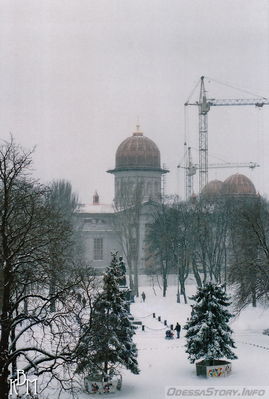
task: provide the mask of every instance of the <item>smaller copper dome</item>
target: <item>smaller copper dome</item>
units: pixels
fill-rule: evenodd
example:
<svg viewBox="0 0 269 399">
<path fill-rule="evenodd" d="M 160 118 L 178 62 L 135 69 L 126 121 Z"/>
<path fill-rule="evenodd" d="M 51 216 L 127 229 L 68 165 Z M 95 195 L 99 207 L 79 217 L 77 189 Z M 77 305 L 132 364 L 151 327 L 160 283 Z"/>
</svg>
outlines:
<svg viewBox="0 0 269 399">
<path fill-rule="evenodd" d="M 156 144 L 150 139 L 143 135 L 143 132 L 137 131 L 130 137 L 124 140 L 119 146 L 116 153 L 116 169 L 121 169 L 130 168 L 132 169 L 141 168 L 160 169 L 160 152 Z"/>
<path fill-rule="evenodd" d="M 250 179 L 244 175 L 240 174 L 237 173 L 227 178 L 224 182 L 222 191 L 224 195 L 256 195 L 256 190 L 254 185 Z"/>
<path fill-rule="evenodd" d="M 206 196 L 217 196 L 222 194 L 223 182 L 219 180 L 212 180 L 202 189 L 201 194 L 201 195 Z"/>
</svg>

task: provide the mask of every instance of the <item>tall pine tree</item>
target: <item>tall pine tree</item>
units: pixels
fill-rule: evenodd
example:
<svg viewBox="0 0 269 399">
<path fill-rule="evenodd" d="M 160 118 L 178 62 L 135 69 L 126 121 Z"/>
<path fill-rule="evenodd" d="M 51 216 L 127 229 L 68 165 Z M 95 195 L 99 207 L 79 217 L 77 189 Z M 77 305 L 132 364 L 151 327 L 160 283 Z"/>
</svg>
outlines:
<svg viewBox="0 0 269 399">
<path fill-rule="evenodd" d="M 219 359 L 224 357 L 228 359 L 236 359 L 237 357 L 230 348 L 235 348 L 234 342 L 231 337 L 232 331 L 229 326 L 228 323 L 232 315 L 227 309 L 230 304 L 229 298 L 221 286 L 210 282 L 199 288 L 197 292 L 191 299 L 196 301 L 192 308 L 192 314 L 190 319 L 184 328 L 187 330 L 186 337 L 187 338 L 186 351 L 189 354 L 188 359 L 192 363 L 201 358 L 205 360 L 210 366 L 214 359 Z"/>
<path fill-rule="evenodd" d="M 105 377 L 113 373 L 121 366 L 123 366 L 135 374 L 139 373 L 137 358 L 137 349 L 132 339 L 134 334 L 134 329 L 131 323 L 128 308 L 127 296 L 128 290 L 120 288 L 120 284 L 123 278 L 124 270 L 119 262 L 116 254 L 112 254 L 112 260 L 103 277 L 103 291 L 99 294 L 94 302 L 91 316 L 88 324 L 83 327 L 81 339 L 77 349 L 77 357 L 78 361 L 77 368 L 77 373 L 101 374 Z"/>
</svg>

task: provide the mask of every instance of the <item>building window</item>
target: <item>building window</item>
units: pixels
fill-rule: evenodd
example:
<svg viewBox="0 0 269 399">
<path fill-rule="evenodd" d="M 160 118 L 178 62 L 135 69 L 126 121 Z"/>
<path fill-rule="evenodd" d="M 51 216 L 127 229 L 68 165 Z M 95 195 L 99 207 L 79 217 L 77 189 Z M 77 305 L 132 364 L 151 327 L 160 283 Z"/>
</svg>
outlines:
<svg viewBox="0 0 269 399">
<path fill-rule="evenodd" d="M 103 238 L 94 238 L 94 260 L 103 260 Z"/>
<path fill-rule="evenodd" d="M 159 197 L 158 196 L 161 194 L 160 190 L 161 192 L 159 185 L 157 181 L 155 181 L 155 196 Z"/>
</svg>

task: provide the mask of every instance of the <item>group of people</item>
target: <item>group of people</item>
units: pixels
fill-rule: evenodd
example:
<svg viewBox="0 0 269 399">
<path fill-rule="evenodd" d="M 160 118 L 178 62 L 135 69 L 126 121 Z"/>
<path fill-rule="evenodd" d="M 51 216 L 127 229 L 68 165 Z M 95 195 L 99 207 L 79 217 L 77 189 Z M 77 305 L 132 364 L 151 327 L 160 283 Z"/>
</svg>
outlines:
<svg viewBox="0 0 269 399">
<path fill-rule="evenodd" d="M 177 323 L 174 329 L 176 331 L 177 335 L 177 339 L 179 339 L 180 338 L 181 326 L 178 322 Z M 173 330 L 171 329 L 169 330 L 167 330 L 165 334 L 166 334 L 166 338 L 168 339 L 172 339 L 174 335 L 173 332 Z"/>
<path fill-rule="evenodd" d="M 175 330 L 177 335 L 177 339 L 179 339 L 180 338 L 181 326 L 177 321 L 175 328 L 173 329 Z M 173 338 L 173 333 L 172 329 L 166 331 L 166 338 L 170 338 L 169 339 Z M 141 293 L 142 301 L 145 302 L 146 296 L 145 292 L 144 291 Z"/>
<path fill-rule="evenodd" d="M 99 385 L 95 382 L 91 384 L 92 389 L 91 390 L 92 393 L 99 393 L 99 389 L 100 389 Z M 112 383 L 108 383 L 110 382 L 106 383 L 103 387 L 103 392 L 105 393 L 109 393 L 111 389 L 112 385 Z"/>
</svg>

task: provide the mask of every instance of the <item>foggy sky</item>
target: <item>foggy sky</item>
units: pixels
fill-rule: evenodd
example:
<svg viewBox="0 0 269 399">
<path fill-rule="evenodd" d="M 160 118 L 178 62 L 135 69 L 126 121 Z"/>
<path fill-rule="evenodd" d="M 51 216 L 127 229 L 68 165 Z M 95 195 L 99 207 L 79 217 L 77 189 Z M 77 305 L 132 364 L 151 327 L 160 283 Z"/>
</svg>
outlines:
<svg viewBox="0 0 269 399">
<path fill-rule="evenodd" d="M 68 179 L 83 202 L 90 202 L 96 188 L 103 203 L 110 203 L 114 197 L 113 176 L 105 172 L 114 167 L 116 150 L 119 144 L 134 131 L 138 116 L 143 133 L 156 142 L 161 152 L 162 162 L 170 169 L 166 186 L 166 193 L 184 193 L 183 173 L 175 167 L 182 161 L 184 150 L 184 103 L 202 74 L 264 96 L 269 96 L 269 2 L 265 0 L 48 0 L 0 0 L 0 139 L 7 139 L 11 131 L 17 142 L 27 148 L 35 146 L 34 161 L 35 175 L 45 182 L 60 178 Z M 210 171 L 209 178 L 224 179 L 237 171 L 251 177 L 259 192 L 269 195 L 269 105 L 261 111 L 251 107 L 216 108 L 209 111 L 209 162 L 259 162 L 261 167 L 252 172 L 248 169 L 218 170 Z M 186 139 L 193 148 L 194 161 L 198 161 L 198 132 L 197 109 L 188 109 L 189 131 Z M 207 83 L 208 97 L 223 98 L 242 98 L 250 96 L 211 82 Z"/>
</svg>

